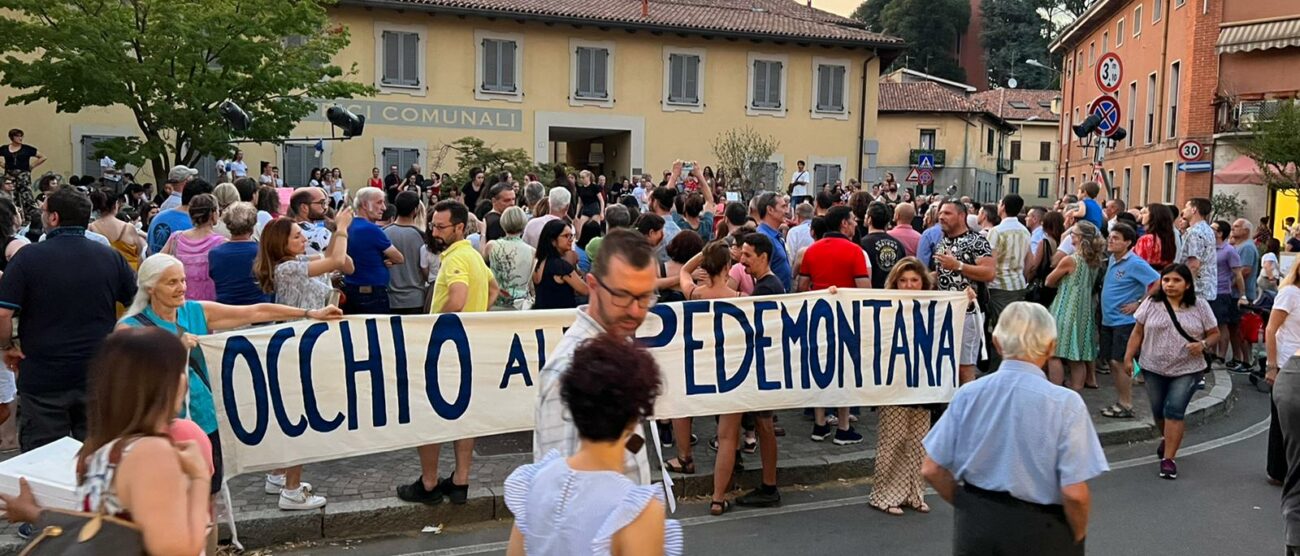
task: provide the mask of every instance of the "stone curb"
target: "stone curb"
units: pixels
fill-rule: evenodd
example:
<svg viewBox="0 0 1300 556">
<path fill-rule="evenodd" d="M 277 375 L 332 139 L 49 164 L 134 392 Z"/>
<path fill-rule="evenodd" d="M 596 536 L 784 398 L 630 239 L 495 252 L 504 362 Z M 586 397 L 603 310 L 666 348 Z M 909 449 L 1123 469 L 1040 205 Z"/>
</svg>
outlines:
<svg viewBox="0 0 1300 556">
<path fill-rule="evenodd" d="M 510 518 L 499 486 L 473 489 L 465 506 L 446 503 L 430 506 L 405 503 L 394 497 L 333 503 L 318 511 L 292 512 L 265 510 L 239 513 L 237 525 L 240 541 L 248 549 L 295 541 L 361 537 L 382 534 L 409 533 L 430 525 L 461 525 Z M 874 471 L 875 449 L 862 452 L 780 460 L 778 476 L 780 486 L 820 484 L 840 479 L 854 479 L 870 476 Z M 1213 374 L 1215 383 L 1210 392 L 1189 405 L 1185 421 L 1190 425 L 1198 425 L 1228 413 L 1235 401 L 1231 375 L 1223 370 L 1214 370 Z M 1095 428 L 1103 447 L 1149 440 L 1156 436 L 1153 424 L 1130 421 L 1114 421 L 1100 424 Z M 679 498 L 712 495 L 713 473 L 698 473 L 694 475 L 673 474 L 674 490 Z M 736 488 L 749 489 L 759 485 L 761 472 L 757 469 L 747 469 L 733 478 Z M 15 536 L 0 541 L 0 556 L 16 555 L 23 545 Z M 228 537 L 227 527 L 222 527 L 222 538 Z M 758 461 L 752 455 L 747 461 Z"/>
</svg>

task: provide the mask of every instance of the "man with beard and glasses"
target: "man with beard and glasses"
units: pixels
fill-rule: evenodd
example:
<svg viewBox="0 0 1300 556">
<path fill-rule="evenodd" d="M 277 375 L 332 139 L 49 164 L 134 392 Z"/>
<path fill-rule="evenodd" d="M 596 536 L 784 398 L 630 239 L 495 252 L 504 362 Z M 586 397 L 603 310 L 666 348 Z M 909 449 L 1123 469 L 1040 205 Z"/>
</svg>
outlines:
<svg viewBox="0 0 1300 556">
<path fill-rule="evenodd" d="M 469 212 L 466 206 L 456 201 L 446 200 L 434 206 L 430 232 L 434 242 L 433 248 L 441 253 L 441 265 L 433 286 L 432 313 L 486 312 L 494 303 L 500 291 L 498 284 L 481 255 L 466 238 Z M 397 495 L 401 500 L 431 505 L 440 503 L 445 496 L 454 504 L 465 504 L 467 500 L 469 473 L 475 439 L 469 438 L 454 441 L 455 469 L 452 475 L 444 479 L 439 478 L 440 443 L 417 447 L 421 466 L 421 476 L 412 483 L 397 487 Z"/>
<path fill-rule="evenodd" d="M 330 242 L 333 233 L 325 226 L 326 209 L 328 202 L 325 192 L 319 188 L 312 187 L 297 190 L 290 198 L 290 215 L 301 230 L 303 235 L 307 241 L 306 255 L 312 256 L 322 255 Z"/>
<path fill-rule="evenodd" d="M 566 458 L 576 453 L 582 444 L 579 433 L 571 419 L 560 395 L 560 379 L 570 366 L 577 347 L 585 341 L 605 333 L 631 342 L 637 330 L 658 298 L 655 288 L 657 260 L 649 242 L 638 233 L 625 229 L 615 229 L 605 236 L 590 273 L 584 277 L 590 292 L 589 304 L 578 309 L 576 321 L 567 331 L 539 374 L 539 379 L 533 447 L 534 462 L 541 462 L 553 449 Z M 644 449 L 643 424 L 638 424 L 634 441 L 629 441 L 629 451 L 624 454 L 624 475 L 641 485 L 649 485 L 651 476 L 648 458 Z"/>
</svg>

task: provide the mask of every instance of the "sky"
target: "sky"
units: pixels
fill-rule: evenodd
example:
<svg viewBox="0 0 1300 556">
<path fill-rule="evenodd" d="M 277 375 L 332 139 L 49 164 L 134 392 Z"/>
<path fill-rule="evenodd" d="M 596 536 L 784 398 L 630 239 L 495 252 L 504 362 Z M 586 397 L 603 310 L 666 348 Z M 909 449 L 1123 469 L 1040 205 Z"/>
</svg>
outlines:
<svg viewBox="0 0 1300 556">
<path fill-rule="evenodd" d="M 830 12 L 845 16 L 850 16 L 862 0 L 813 0 L 813 7 Z"/>
</svg>

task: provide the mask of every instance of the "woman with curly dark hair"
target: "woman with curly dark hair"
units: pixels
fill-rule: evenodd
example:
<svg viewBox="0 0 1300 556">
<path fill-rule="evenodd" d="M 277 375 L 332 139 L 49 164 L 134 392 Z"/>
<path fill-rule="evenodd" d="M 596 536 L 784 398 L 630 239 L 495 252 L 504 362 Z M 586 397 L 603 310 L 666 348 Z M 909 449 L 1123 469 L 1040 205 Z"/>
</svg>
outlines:
<svg viewBox="0 0 1300 556">
<path fill-rule="evenodd" d="M 516 518 L 507 550 L 508 555 L 603 553 L 607 554 L 658 553 L 673 555 L 683 552 L 680 523 L 666 519 L 662 487 L 655 485 L 638 486 L 623 474 L 626 451 L 643 449 L 641 438 L 633 435 L 644 418 L 650 415 L 662 387 L 659 368 L 647 351 L 622 339 L 603 335 L 584 342 L 574 353 L 572 366 L 560 377 L 560 394 L 580 437 L 581 447 L 568 459 L 553 450 L 537 463 L 519 467 L 505 482 L 505 503 Z"/>
</svg>

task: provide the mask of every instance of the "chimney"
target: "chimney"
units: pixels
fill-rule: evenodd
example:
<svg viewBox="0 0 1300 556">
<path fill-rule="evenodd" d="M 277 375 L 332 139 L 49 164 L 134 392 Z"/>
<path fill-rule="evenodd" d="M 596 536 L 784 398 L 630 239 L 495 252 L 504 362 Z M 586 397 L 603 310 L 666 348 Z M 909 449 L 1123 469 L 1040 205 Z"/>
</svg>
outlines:
<svg viewBox="0 0 1300 556">
<path fill-rule="evenodd" d="M 643 18 L 649 18 L 649 0 L 642 0 L 642 5 L 641 14 Z"/>
</svg>

